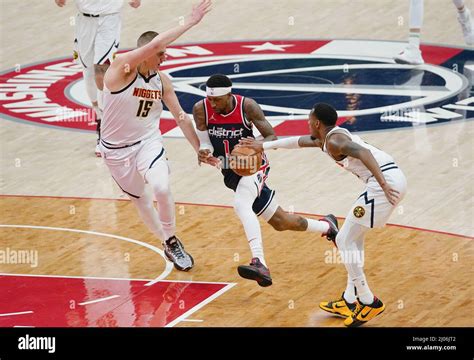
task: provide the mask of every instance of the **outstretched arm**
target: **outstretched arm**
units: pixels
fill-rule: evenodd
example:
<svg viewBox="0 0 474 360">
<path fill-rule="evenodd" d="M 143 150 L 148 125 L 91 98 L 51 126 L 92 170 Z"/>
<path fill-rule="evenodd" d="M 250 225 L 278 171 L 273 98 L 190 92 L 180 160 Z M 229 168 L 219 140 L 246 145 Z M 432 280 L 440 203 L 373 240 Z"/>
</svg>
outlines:
<svg viewBox="0 0 474 360">
<path fill-rule="evenodd" d="M 367 149 L 354 142 L 347 136 L 343 134 L 334 134 L 328 139 L 327 148 L 332 157 L 337 159 L 343 156 L 348 156 L 359 159 L 369 169 L 383 190 L 387 198 L 392 205 L 396 204 L 400 193 L 396 190 L 391 188 L 387 182 L 377 162 L 373 156 L 370 150 Z"/>
<path fill-rule="evenodd" d="M 109 68 L 106 74 L 105 80 L 106 86 L 110 89 L 120 89 L 128 79 L 129 81 L 134 75 L 137 67 L 144 59 L 148 58 L 161 51 L 167 46 L 192 27 L 199 23 L 202 19 L 211 9 L 211 0 L 202 0 L 200 4 L 193 7 L 192 12 L 186 19 L 183 25 L 179 25 L 160 34 L 147 44 L 134 50 L 118 55 Z"/>
<path fill-rule="evenodd" d="M 277 149 L 281 148 L 286 149 L 294 149 L 306 147 L 321 147 L 321 143 L 319 139 L 316 139 L 308 135 L 309 136 L 303 136 L 291 137 L 270 141 L 265 142 L 256 140 L 252 138 L 244 138 L 239 141 L 239 145 L 246 147 L 252 148 L 258 151 L 261 151 L 269 149 Z"/>
</svg>

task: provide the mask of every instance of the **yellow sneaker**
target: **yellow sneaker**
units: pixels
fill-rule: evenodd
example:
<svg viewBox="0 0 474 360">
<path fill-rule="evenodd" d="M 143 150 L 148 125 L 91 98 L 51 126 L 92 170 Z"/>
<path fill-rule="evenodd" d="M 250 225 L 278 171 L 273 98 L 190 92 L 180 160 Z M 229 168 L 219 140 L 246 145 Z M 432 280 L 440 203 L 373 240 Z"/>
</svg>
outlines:
<svg viewBox="0 0 474 360">
<path fill-rule="evenodd" d="M 374 301 L 368 305 L 358 302 L 357 307 L 351 316 L 344 320 L 344 325 L 351 327 L 356 327 L 362 325 L 375 317 L 380 314 L 385 310 L 385 306 L 381 300 L 374 296 Z"/>
<path fill-rule="evenodd" d="M 322 310 L 338 315 L 345 317 L 350 317 L 356 309 L 357 301 L 354 303 L 348 303 L 344 298 L 344 292 L 340 299 L 332 301 L 326 302 L 322 302 L 318 305 Z"/>
</svg>

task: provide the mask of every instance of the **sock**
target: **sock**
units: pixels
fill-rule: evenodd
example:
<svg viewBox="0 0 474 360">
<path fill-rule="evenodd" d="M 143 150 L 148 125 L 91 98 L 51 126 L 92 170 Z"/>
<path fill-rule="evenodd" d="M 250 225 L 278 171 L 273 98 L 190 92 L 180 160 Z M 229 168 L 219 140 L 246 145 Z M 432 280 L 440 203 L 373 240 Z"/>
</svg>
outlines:
<svg viewBox="0 0 474 360">
<path fill-rule="evenodd" d="M 264 266 L 267 267 L 264 256 L 263 245 L 262 239 L 255 237 L 257 238 L 250 239 L 249 242 L 250 250 L 251 248 L 252 258 L 253 258 L 257 257 Z"/>
<path fill-rule="evenodd" d="M 306 230 L 306 231 L 310 232 L 314 232 L 325 233 L 329 230 L 329 224 L 325 221 L 316 220 L 307 218 L 308 226 Z"/>
<path fill-rule="evenodd" d="M 367 283 L 367 281 L 365 275 L 361 275 L 363 276 L 353 279 L 353 281 L 356 287 L 358 296 L 360 302 L 366 305 L 372 304 L 374 300 L 374 296 L 369 287 Z"/>
<path fill-rule="evenodd" d="M 357 300 L 356 293 L 356 289 L 355 284 L 352 280 L 350 276 L 348 274 L 348 277 L 346 289 L 344 292 L 344 299 L 349 303 L 353 303 Z"/>
<path fill-rule="evenodd" d="M 420 45 L 420 33 L 418 32 L 411 32 L 410 30 L 409 37 L 409 46 L 412 47 L 419 49 Z"/>
</svg>

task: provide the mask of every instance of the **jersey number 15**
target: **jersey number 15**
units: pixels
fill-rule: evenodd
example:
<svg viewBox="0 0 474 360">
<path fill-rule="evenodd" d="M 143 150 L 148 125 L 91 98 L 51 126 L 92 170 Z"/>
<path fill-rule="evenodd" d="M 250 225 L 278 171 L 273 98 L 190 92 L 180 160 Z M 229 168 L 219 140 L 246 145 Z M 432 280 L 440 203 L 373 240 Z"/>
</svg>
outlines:
<svg viewBox="0 0 474 360">
<path fill-rule="evenodd" d="M 150 101 L 144 100 L 143 99 L 139 101 L 139 107 L 136 116 L 139 117 L 147 117 L 151 108 L 153 104 L 153 101 Z"/>
</svg>

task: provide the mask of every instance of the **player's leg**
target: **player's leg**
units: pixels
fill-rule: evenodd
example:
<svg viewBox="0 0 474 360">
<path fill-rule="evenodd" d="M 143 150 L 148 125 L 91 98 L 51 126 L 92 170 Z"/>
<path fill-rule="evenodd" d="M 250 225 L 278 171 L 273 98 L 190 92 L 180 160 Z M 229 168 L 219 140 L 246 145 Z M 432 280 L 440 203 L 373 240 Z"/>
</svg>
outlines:
<svg viewBox="0 0 474 360">
<path fill-rule="evenodd" d="M 100 128 L 100 120 L 102 117 L 102 108 L 99 107 L 99 96 L 95 80 L 94 59 L 94 43 L 96 34 L 98 27 L 98 18 L 86 17 L 79 13 L 76 17 L 76 24 L 75 29 L 76 39 L 75 44 L 77 52 L 78 61 L 83 67 L 83 74 L 86 90 L 95 113 L 96 129 L 97 134 L 99 134 Z M 100 157 L 100 151 L 97 140 L 95 150 L 96 157 Z"/>
<path fill-rule="evenodd" d="M 260 286 L 271 286 L 272 280 L 264 256 L 263 243 L 259 221 L 253 209 L 253 204 L 258 195 L 258 190 L 253 176 L 247 176 L 241 178 L 235 191 L 234 204 L 234 209 L 243 226 L 252 255 L 252 260 L 249 266 L 239 266 L 238 271 L 241 276 L 248 279 L 256 280 Z"/>
<path fill-rule="evenodd" d="M 165 254 L 169 260 L 173 262 L 176 269 L 184 271 L 190 270 L 194 266 L 194 261 L 191 255 L 185 251 L 184 247 L 180 239 L 176 235 L 176 228 L 175 205 L 171 192 L 169 178 L 169 169 L 164 149 L 159 140 L 148 140 L 140 150 L 137 156 L 137 166 L 138 170 L 142 175 L 145 182 L 149 184 L 158 206 L 157 218 L 154 212 L 155 221 L 159 221 L 164 235 L 163 243 Z"/>
<path fill-rule="evenodd" d="M 423 24 L 424 2 L 423 0 L 410 0 L 409 31 L 409 37 L 408 46 L 398 55 L 394 59 L 397 63 L 418 65 L 424 63 L 421 53 L 420 48 L 420 41 L 421 29 Z"/>
<path fill-rule="evenodd" d="M 328 240 L 334 241 L 336 237 L 338 229 L 337 224 L 337 220 L 333 215 L 329 215 L 322 220 L 316 220 L 285 212 L 279 205 L 275 213 L 268 222 L 275 230 L 280 231 L 290 230 L 295 231 L 301 231 L 316 232 L 328 237 Z"/>
<path fill-rule="evenodd" d="M 369 229 L 368 227 L 351 221 L 352 220 L 346 220 L 338 234 L 336 241 L 340 254 L 349 276 L 348 283 L 346 288 L 347 294 L 343 294 L 344 301 L 349 304 L 354 298 L 355 293 L 351 293 L 354 285 L 357 293 L 358 302 L 351 315 L 343 322 L 347 326 L 359 326 L 385 311 L 385 306 L 372 292 L 368 284 L 364 271 L 364 258 L 363 241 L 365 234 Z"/>
<path fill-rule="evenodd" d="M 98 23 L 95 36 L 93 47 L 94 78 L 97 91 L 97 107 L 98 105 L 100 115 L 102 114 L 103 106 L 103 89 L 104 85 L 103 81 L 105 74 L 118 48 L 120 39 L 121 21 L 120 14 L 113 14 L 97 18 Z M 97 143 L 100 139 L 100 122 L 102 117 L 103 116 L 98 116 L 97 125 L 97 134 L 98 138 Z"/>
<path fill-rule="evenodd" d="M 466 7 L 464 0 L 453 0 L 453 2 L 456 7 L 458 11 L 457 18 L 461 26 L 465 43 L 469 45 L 474 45 L 474 23 L 472 20 L 470 9 Z"/>
<path fill-rule="evenodd" d="M 167 162 L 164 157 L 161 161 L 157 160 L 150 169 L 146 172 L 145 177 L 146 182 L 151 186 L 152 192 L 157 202 L 159 218 L 166 240 L 174 236 L 176 232 L 176 226 L 175 205 L 170 186 L 169 179 L 169 170 Z"/>
<path fill-rule="evenodd" d="M 163 243 L 165 240 L 165 236 L 160 222 L 159 217 L 153 202 L 153 197 L 151 193 L 145 189 L 145 190 L 142 196 L 138 198 L 129 195 L 130 200 L 134 204 L 137 209 L 139 215 L 142 220 L 151 232 Z"/>
</svg>

